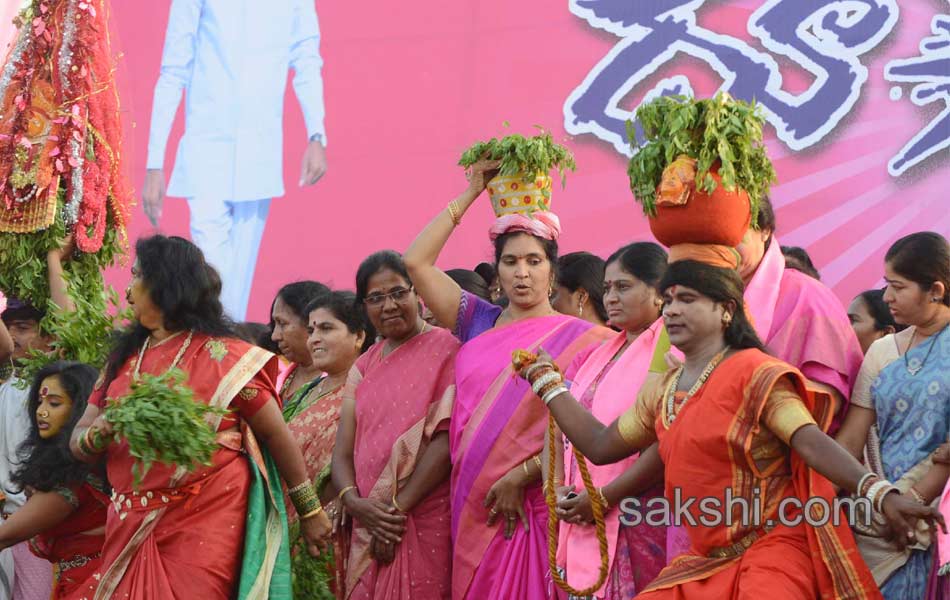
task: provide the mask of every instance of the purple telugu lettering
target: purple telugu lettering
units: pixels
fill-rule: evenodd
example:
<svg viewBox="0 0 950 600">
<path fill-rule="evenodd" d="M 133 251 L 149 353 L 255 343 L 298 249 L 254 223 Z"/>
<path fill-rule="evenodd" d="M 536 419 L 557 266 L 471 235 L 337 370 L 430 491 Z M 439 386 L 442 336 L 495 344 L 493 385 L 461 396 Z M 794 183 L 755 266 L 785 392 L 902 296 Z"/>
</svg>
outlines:
<svg viewBox="0 0 950 600">
<path fill-rule="evenodd" d="M 885 40 L 897 21 L 898 8 L 895 0 L 768 0 L 751 15 L 747 29 L 771 52 L 789 58 L 816 76 L 813 84 L 799 96 L 784 91 L 778 64 L 770 54 L 758 51 L 743 40 L 713 32 L 696 24 L 696 12 L 707 0 L 570 0 L 570 10 L 593 26 L 618 35 L 622 40 L 599 62 L 565 102 L 565 129 L 572 134 L 589 133 L 611 143 L 620 153 L 633 154 L 626 138 L 625 121 L 634 119 L 634 111 L 623 110 L 618 103 L 638 85 L 681 52 L 705 62 L 725 80 L 720 88 L 739 98 L 758 102 L 781 140 L 794 150 L 810 147 L 826 136 L 855 104 L 869 72 L 858 58 Z M 675 76 L 664 79 L 644 95 L 644 103 L 660 95 L 676 94 L 693 95 L 687 77 Z M 642 142 L 642 132 L 637 124 L 637 137 Z"/>
<path fill-rule="evenodd" d="M 885 80 L 897 83 L 915 83 L 910 98 L 916 106 L 943 101 L 946 108 L 904 146 L 900 152 L 890 161 L 888 168 L 891 175 L 898 176 L 940 150 L 950 147 L 950 15 L 937 15 L 932 19 L 931 28 L 934 36 L 926 38 L 919 45 L 921 56 L 905 59 L 899 59 L 889 62 L 885 68 Z"/>
</svg>

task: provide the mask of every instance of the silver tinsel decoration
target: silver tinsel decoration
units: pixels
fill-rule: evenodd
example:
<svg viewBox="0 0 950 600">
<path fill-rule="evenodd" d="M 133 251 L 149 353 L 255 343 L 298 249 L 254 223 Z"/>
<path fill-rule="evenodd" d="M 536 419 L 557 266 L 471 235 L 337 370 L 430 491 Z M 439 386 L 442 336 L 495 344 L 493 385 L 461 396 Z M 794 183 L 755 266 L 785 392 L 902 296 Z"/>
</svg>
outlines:
<svg viewBox="0 0 950 600">
<path fill-rule="evenodd" d="M 32 36 L 24 34 L 26 32 L 18 32 L 17 42 L 10 56 L 8 61 L 0 74 L 0 98 L 4 97 L 13 75 L 16 67 L 23 55 L 32 40 Z"/>
<path fill-rule="evenodd" d="M 73 43 L 75 39 L 76 29 L 76 13 L 78 0 L 69 0 L 63 27 L 63 39 L 59 55 L 58 62 L 61 83 L 64 90 L 69 90 L 69 85 L 68 74 L 73 62 Z"/>
<path fill-rule="evenodd" d="M 64 206 L 64 220 L 67 226 L 75 224 L 78 218 L 79 207 L 83 196 L 83 160 L 81 143 L 72 138 L 70 145 L 70 153 L 71 159 L 75 159 L 77 165 L 71 169 L 71 185 L 70 194 L 68 199 Z"/>
<path fill-rule="evenodd" d="M 70 143 L 70 157 L 69 162 L 73 164 L 71 172 L 71 182 L 69 196 L 64 206 L 64 220 L 67 227 L 74 225 L 78 218 L 79 207 L 83 196 L 83 167 L 84 159 L 81 142 L 71 138 Z M 77 4 L 80 0 L 68 0 L 69 4 L 64 21 L 63 32 L 63 40 L 59 56 L 60 79 L 64 92 L 70 89 L 68 74 L 73 66 L 73 45 L 75 40 Z"/>
</svg>

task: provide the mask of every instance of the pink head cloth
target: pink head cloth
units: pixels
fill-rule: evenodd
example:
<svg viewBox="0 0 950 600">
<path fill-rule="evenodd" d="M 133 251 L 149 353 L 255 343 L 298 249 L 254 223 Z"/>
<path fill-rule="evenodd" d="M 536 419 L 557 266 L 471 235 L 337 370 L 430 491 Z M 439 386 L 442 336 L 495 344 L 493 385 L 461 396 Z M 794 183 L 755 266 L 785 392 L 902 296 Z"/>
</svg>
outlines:
<svg viewBox="0 0 950 600">
<path fill-rule="evenodd" d="M 561 234 L 561 226 L 558 217 L 553 212 L 545 211 L 535 211 L 529 216 L 517 213 L 504 215 L 496 220 L 489 230 L 489 235 L 492 242 L 502 235 L 511 232 L 522 232 L 548 240 L 556 241 Z"/>
</svg>

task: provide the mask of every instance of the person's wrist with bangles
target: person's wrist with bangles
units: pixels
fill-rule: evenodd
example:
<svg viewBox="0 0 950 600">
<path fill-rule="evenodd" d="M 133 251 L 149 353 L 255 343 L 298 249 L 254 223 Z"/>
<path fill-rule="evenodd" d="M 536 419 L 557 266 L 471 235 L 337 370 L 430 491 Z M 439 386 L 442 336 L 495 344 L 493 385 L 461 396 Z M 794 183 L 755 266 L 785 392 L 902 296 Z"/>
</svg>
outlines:
<svg viewBox="0 0 950 600">
<path fill-rule="evenodd" d="M 324 509 L 320 501 L 316 489 L 308 478 L 307 480 L 288 490 L 288 494 L 301 520 L 305 520 L 319 515 Z"/>
<path fill-rule="evenodd" d="M 102 454 L 108 446 L 108 439 L 104 437 L 93 427 L 87 427 L 78 438 L 78 444 L 83 453 L 90 455 Z"/>
</svg>

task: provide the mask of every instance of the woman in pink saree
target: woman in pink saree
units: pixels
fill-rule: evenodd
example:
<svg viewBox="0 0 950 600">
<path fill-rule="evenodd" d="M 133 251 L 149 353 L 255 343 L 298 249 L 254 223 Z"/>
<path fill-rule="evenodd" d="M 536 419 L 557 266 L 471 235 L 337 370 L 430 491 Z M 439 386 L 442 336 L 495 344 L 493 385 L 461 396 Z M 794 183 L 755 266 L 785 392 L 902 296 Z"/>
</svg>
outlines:
<svg viewBox="0 0 950 600">
<path fill-rule="evenodd" d="M 472 167 L 468 188 L 421 232 L 404 257 L 418 291 L 439 322 L 451 328 L 463 343 L 456 362 L 457 396 L 450 429 L 452 465 L 452 599 L 503 600 L 513 598 L 536 600 L 554 597 L 548 578 L 546 508 L 541 488 L 540 455 L 546 424 L 544 407 L 525 382 L 516 377 L 511 367 L 512 350 L 543 346 L 564 370 L 581 351 L 612 335 L 610 331 L 571 316 L 558 314 L 549 303 L 555 282 L 559 225 L 555 214 L 539 211 L 529 215 L 513 214 L 498 219 L 492 229 L 499 283 L 510 304 L 505 310 L 464 291 L 434 264 L 460 218 L 482 192 L 499 163 L 485 160 Z"/>
<path fill-rule="evenodd" d="M 622 330 L 612 338 L 579 357 L 567 372 L 572 392 L 582 405 L 604 422 L 611 422 L 630 408 L 632 390 L 639 390 L 652 374 L 666 372 L 665 355 L 671 345 L 660 320 L 660 294 L 658 286 L 666 270 L 668 254 L 656 243 L 640 242 L 623 247 L 607 259 L 604 279 L 604 304 L 610 324 Z M 643 521 L 637 524 L 621 522 L 620 501 L 629 495 L 637 495 L 641 507 L 647 507 L 651 499 L 663 496 L 663 485 L 655 485 L 644 493 L 629 492 L 628 472 L 639 456 L 635 455 L 608 465 L 588 465 L 594 486 L 601 490 L 610 508 L 605 516 L 610 564 L 608 580 L 590 598 L 613 600 L 630 600 L 646 587 L 666 565 L 667 528 Z M 576 459 L 568 444 L 563 465 L 565 487 L 558 488 L 558 513 L 561 522 L 557 564 L 574 588 L 586 588 L 597 580 L 600 567 L 600 555 L 589 496 L 580 477 Z"/>
<path fill-rule="evenodd" d="M 331 467 L 331 475 L 340 493 L 346 513 L 354 518 L 345 570 L 345 600 L 440 600 L 449 596 L 450 572 L 449 454 L 448 429 L 455 394 L 454 363 L 459 343 L 448 331 L 426 324 L 420 316 L 419 303 L 401 258 L 395 252 L 383 251 L 366 258 L 357 272 L 357 301 L 366 305 L 369 320 L 383 338 L 356 361 L 345 385 L 340 419 Z"/>
</svg>

